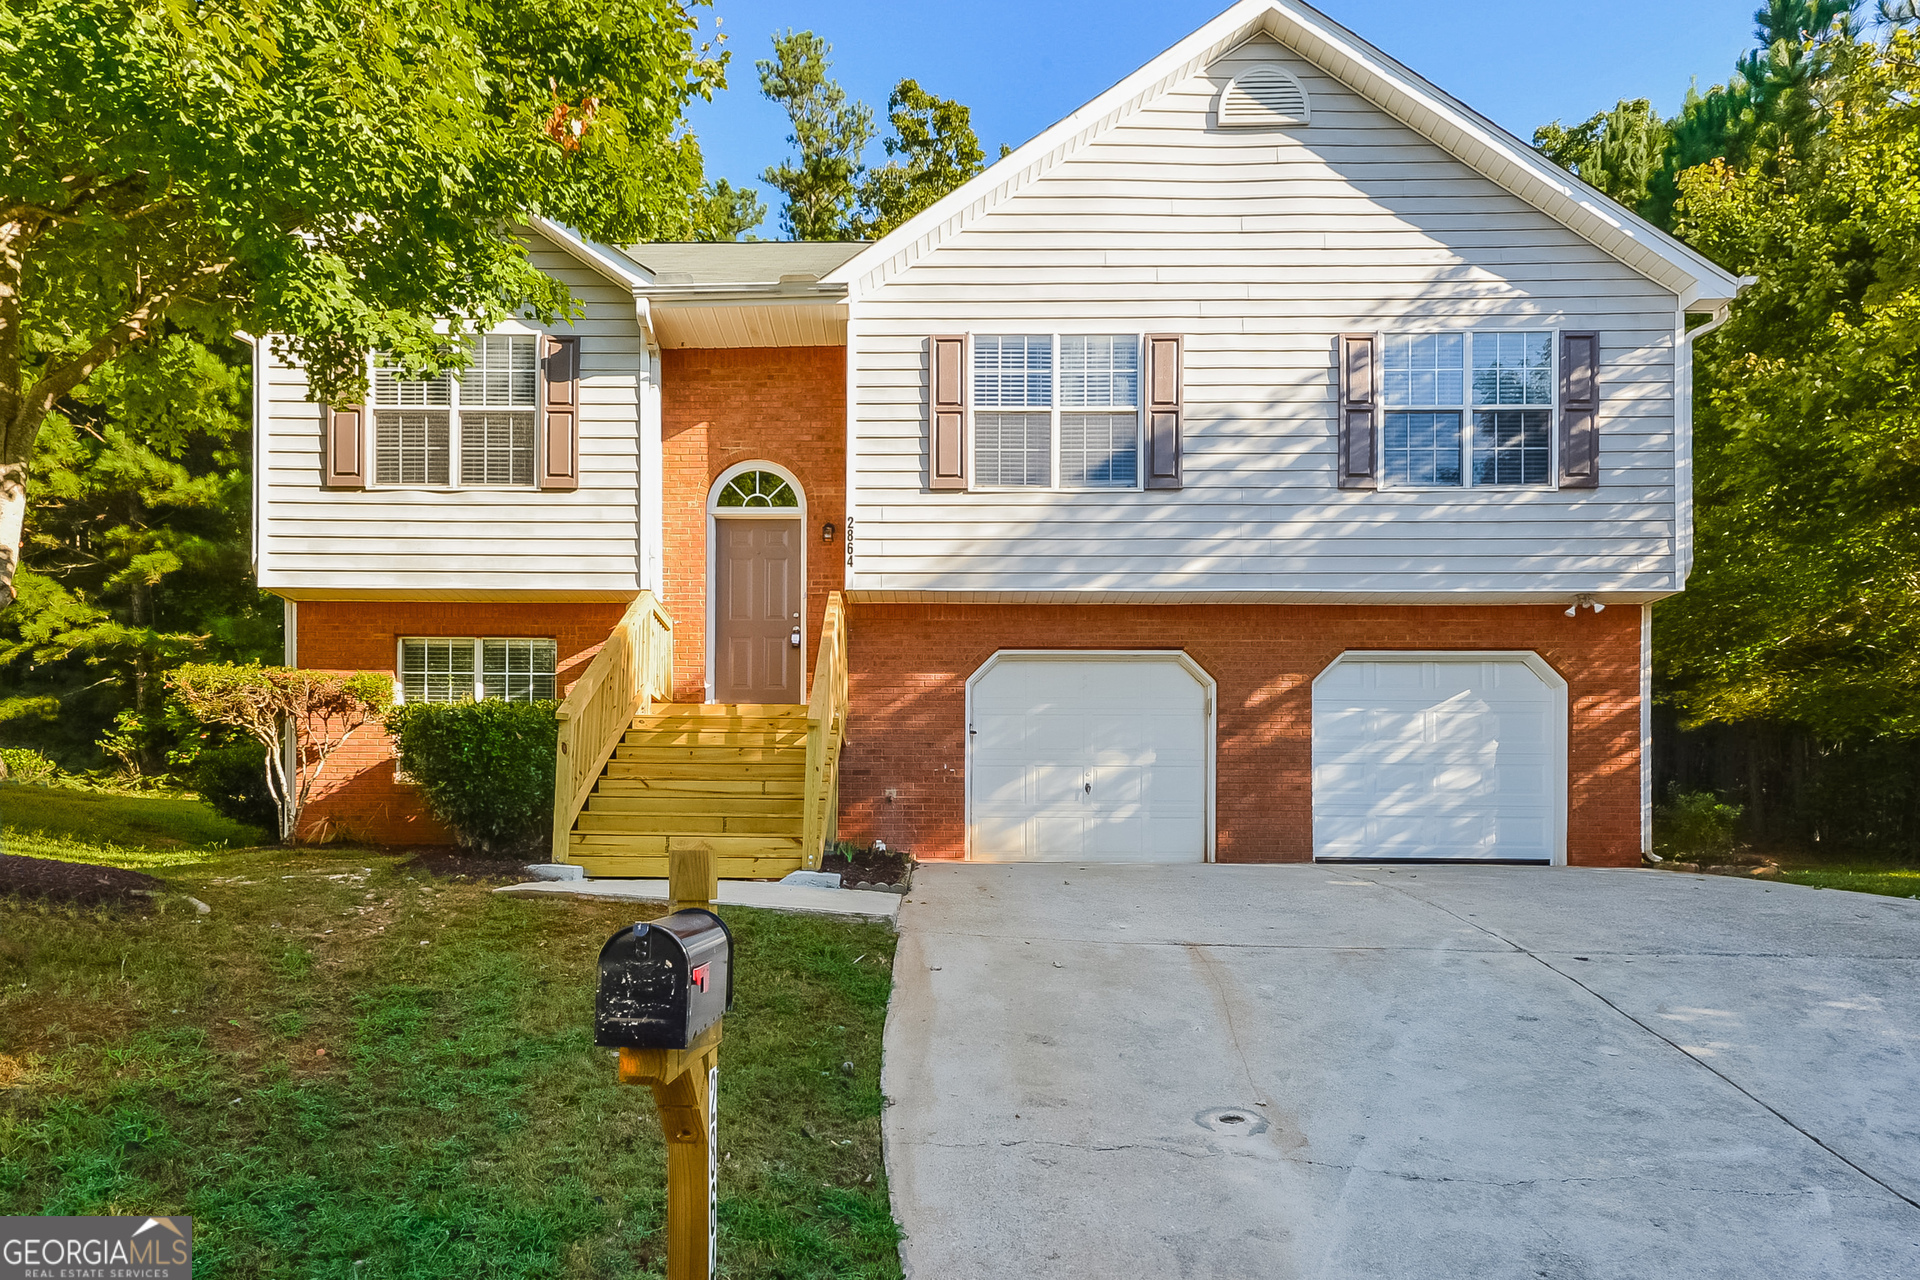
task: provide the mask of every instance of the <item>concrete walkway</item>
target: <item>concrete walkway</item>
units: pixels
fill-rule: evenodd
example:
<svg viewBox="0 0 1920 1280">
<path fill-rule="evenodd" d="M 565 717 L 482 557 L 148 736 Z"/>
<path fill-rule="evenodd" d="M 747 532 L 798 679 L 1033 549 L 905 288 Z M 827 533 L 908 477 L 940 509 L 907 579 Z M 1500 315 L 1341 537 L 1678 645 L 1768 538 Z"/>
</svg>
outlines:
<svg viewBox="0 0 1920 1280">
<path fill-rule="evenodd" d="M 887 1161 L 912 1280 L 1012 1277 L 1618 1278 L 1915 1277 L 1920 1265 L 1920 902 L 1653 871 L 1493 868 L 922 866 L 904 911 L 883 1072 Z"/>
<path fill-rule="evenodd" d="M 891 921 L 897 918 L 901 908 L 901 895 L 888 892 L 823 888 L 770 881 L 720 880 L 718 905 L 750 907 L 804 914 L 844 915 Z M 666 879 L 588 879 L 563 881 L 533 881 L 497 888 L 496 893 L 530 896 L 565 896 L 657 902 L 669 900 Z"/>
</svg>

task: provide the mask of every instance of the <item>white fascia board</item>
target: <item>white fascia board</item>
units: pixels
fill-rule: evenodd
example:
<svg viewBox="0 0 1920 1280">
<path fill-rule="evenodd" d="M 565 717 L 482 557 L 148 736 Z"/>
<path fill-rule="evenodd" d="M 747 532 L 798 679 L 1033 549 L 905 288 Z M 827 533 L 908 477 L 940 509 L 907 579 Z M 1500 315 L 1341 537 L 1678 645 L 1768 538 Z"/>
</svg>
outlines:
<svg viewBox="0 0 1920 1280">
<path fill-rule="evenodd" d="M 618 285 L 636 291 L 651 288 L 654 282 L 651 274 L 616 250 L 588 240 L 572 229 L 550 219 L 536 216 L 528 219 L 528 225 L 574 258 Z"/>
<path fill-rule="evenodd" d="M 845 284 L 856 299 L 865 281 L 899 271 L 1177 82 L 1254 35 L 1265 33 L 1314 63 L 1493 182 L 1676 295 L 1682 308 L 1724 303 L 1737 296 L 1743 282 L 1538 154 L 1535 150 L 1318 11 L 1295 0 L 1242 0 L 1100 95 L 823 277 L 822 282 Z"/>
</svg>

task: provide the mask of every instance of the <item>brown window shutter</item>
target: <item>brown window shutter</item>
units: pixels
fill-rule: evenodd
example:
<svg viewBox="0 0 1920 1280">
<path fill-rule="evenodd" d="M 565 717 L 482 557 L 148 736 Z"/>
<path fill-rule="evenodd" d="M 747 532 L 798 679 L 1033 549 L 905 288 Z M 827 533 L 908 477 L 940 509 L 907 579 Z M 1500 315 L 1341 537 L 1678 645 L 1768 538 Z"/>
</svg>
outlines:
<svg viewBox="0 0 1920 1280">
<path fill-rule="evenodd" d="M 1338 488 L 1375 490 L 1378 486 L 1378 421 L 1380 342 L 1377 334 L 1343 334 L 1338 340 L 1339 381 L 1338 458 Z"/>
<path fill-rule="evenodd" d="M 968 487 L 965 419 L 966 341 L 964 336 L 948 335 L 929 338 L 929 488 L 933 490 L 962 490 Z"/>
<path fill-rule="evenodd" d="M 543 339 L 543 430 L 539 486 L 543 490 L 575 490 L 579 484 L 579 337 L 547 335 Z"/>
<path fill-rule="evenodd" d="M 1599 333 L 1590 331 L 1568 331 L 1561 333 L 1559 484 L 1561 488 L 1598 488 L 1599 477 L 1599 394 L 1598 389 Z"/>
<path fill-rule="evenodd" d="M 329 405 L 322 408 L 323 434 L 322 485 L 329 488 L 348 489 L 364 489 L 367 483 L 366 452 L 366 411 L 363 405 Z"/>
<path fill-rule="evenodd" d="M 1146 336 L 1147 358 L 1147 466 L 1144 488 L 1151 490 L 1177 490 L 1183 487 L 1182 456 L 1183 412 L 1183 338 L 1177 335 L 1151 334 Z"/>
</svg>

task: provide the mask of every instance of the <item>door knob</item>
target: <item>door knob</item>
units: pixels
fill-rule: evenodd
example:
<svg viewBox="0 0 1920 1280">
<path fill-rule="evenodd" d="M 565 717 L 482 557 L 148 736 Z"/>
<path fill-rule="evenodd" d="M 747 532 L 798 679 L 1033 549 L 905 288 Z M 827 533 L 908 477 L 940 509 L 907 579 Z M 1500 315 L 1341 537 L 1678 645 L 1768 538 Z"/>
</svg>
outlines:
<svg viewBox="0 0 1920 1280">
<path fill-rule="evenodd" d="M 801 635 L 800 631 L 796 626 L 791 633 L 790 638 L 790 647 L 799 648 L 801 645 Z"/>
</svg>

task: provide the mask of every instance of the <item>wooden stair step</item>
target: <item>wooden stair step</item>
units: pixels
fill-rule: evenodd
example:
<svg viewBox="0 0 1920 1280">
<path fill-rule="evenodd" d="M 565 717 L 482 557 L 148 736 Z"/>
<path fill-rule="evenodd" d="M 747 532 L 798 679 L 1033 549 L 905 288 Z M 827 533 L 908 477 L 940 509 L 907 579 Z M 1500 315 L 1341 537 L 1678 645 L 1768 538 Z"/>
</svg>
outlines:
<svg viewBox="0 0 1920 1280">
<path fill-rule="evenodd" d="M 652 711 L 643 714 L 636 719 L 648 720 L 701 719 L 705 718 L 736 719 L 807 719 L 808 707 L 804 704 L 715 704 L 656 704 Z"/>
<path fill-rule="evenodd" d="M 639 855 L 665 855 L 678 850 L 706 847 L 719 856 L 799 856 L 800 836 L 691 834 L 685 835 L 656 835 L 616 832 L 589 832 L 577 830 L 571 834 L 570 849 L 584 853 L 598 852 Z"/>
<path fill-rule="evenodd" d="M 581 852 L 577 847 L 570 856 L 591 878 L 632 878 L 665 879 L 668 874 L 668 860 L 666 854 L 632 854 L 609 851 Z M 779 855 L 723 855 L 715 858 L 717 874 L 724 879 L 778 879 L 802 867 L 799 856 Z"/>
<path fill-rule="evenodd" d="M 697 763 L 709 764 L 797 762 L 804 766 L 806 752 L 803 746 L 756 747 L 696 746 L 622 746 L 616 748 L 613 759 L 624 762 Z"/>
<path fill-rule="evenodd" d="M 717 768 L 713 762 L 660 762 L 622 761 L 610 760 L 603 772 L 603 778 L 627 780 L 672 781 L 791 781 L 797 783 L 804 781 L 805 762 L 757 762 L 732 769 Z"/>
<path fill-rule="evenodd" d="M 802 796 L 728 795 L 707 796 L 682 794 L 663 796 L 614 794 L 596 790 L 589 798 L 589 808 L 597 812 L 643 814 L 679 814 L 720 817 L 746 817 L 798 815 L 802 808 Z"/>
<path fill-rule="evenodd" d="M 687 776 L 665 776 L 649 770 L 642 770 L 643 776 L 621 776 L 609 772 L 600 779 L 593 794 L 613 796 L 700 797 L 723 798 L 741 796 L 796 798 L 804 794 L 803 770 L 794 772 L 791 776 L 767 776 L 758 772 L 753 776 L 712 777 L 703 772 Z"/>
<path fill-rule="evenodd" d="M 720 835 L 789 836 L 796 839 L 802 834 L 803 816 L 797 813 L 782 815 L 687 815 L 633 814 L 590 809 L 577 817 L 574 830 L 581 833 L 687 836 Z"/>
<path fill-rule="evenodd" d="M 623 736 L 621 745 L 627 747 L 721 747 L 792 748 L 805 752 L 807 733 L 766 730 L 721 731 L 698 729 L 663 729 L 650 727 L 631 729 Z"/>
</svg>

